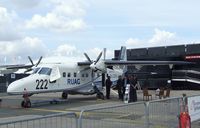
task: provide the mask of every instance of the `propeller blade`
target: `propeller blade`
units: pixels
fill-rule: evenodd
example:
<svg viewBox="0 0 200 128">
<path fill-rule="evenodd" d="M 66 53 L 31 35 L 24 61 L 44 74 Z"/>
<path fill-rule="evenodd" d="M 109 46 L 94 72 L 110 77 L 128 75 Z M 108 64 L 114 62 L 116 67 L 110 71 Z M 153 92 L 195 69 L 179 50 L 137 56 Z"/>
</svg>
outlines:
<svg viewBox="0 0 200 128">
<path fill-rule="evenodd" d="M 28 56 L 28 58 L 32 65 L 34 65 L 34 64 L 30 56 Z"/>
<path fill-rule="evenodd" d="M 35 65 L 35 67 L 37 67 L 41 61 L 42 60 L 42 56 L 41 56 L 38 61 Z"/>
<path fill-rule="evenodd" d="M 91 76 L 92 85 L 94 85 L 94 71 L 92 69 Z"/>
<path fill-rule="evenodd" d="M 85 56 L 90 63 L 92 63 L 91 59 L 89 57 L 85 52 L 84 54 Z"/>
<path fill-rule="evenodd" d="M 105 73 L 102 73 L 102 87 L 105 87 L 105 79 L 106 81 L 105 77 Z"/>
<path fill-rule="evenodd" d="M 33 70 L 32 68 L 27 68 L 29 69 L 25 69 L 27 70 L 23 72 L 26 73 Z"/>
<path fill-rule="evenodd" d="M 95 64 L 99 61 L 102 55 L 102 51 L 97 58 L 95 62 Z"/>
<path fill-rule="evenodd" d="M 104 61 L 106 58 L 106 48 L 104 48 L 104 53 L 103 51 L 104 55 L 104 59 L 103 57 Z"/>
</svg>

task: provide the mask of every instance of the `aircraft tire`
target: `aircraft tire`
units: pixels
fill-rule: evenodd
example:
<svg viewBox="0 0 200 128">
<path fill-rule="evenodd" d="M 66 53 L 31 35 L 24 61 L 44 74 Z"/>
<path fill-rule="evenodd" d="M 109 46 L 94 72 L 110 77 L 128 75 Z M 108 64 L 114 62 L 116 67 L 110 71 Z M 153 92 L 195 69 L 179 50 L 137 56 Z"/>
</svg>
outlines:
<svg viewBox="0 0 200 128">
<path fill-rule="evenodd" d="M 26 108 L 31 108 L 31 102 L 29 101 L 27 101 L 26 106 Z"/>
<path fill-rule="evenodd" d="M 104 99 L 104 95 L 102 94 L 100 94 L 100 97 L 103 101 Z"/>
<path fill-rule="evenodd" d="M 96 95 L 97 100 L 98 99 L 100 99 L 104 100 L 104 96 L 103 93 L 100 93 Z"/>
<path fill-rule="evenodd" d="M 30 108 L 31 106 L 31 102 L 29 101 L 26 102 L 24 101 L 21 102 L 21 107 L 26 108 Z"/>
<path fill-rule="evenodd" d="M 25 101 L 22 101 L 21 103 L 21 107 L 23 107 L 24 109 L 25 105 Z"/>
<path fill-rule="evenodd" d="M 67 99 L 68 97 L 68 93 L 64 92 L 62 94 L 62 99 Z"/>
</svg>

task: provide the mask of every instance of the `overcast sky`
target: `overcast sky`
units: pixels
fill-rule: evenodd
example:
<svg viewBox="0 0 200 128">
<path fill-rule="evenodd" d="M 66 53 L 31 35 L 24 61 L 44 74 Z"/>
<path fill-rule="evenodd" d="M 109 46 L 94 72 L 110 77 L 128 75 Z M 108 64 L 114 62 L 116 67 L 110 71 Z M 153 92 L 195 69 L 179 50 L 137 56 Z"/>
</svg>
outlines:
<svg viewBox="0 0 200 128">
<path fill-rule="evenodd" d="M 129 48 L 136 48 L 160 46 L 197 43 L 200 42 L 200 15 L 199 0 L 0 0 L 0 63 L 18 63 L 27 61 L 27 55 L 31 56 L 35 59 L 41 56 L 53 56 L 57 55 L 81 57 L 83 52 L 87 52 L 94 59 L 105 46 L 108 49 L 107 58 L 112 58 L 113 54 L 113 50 L 118 49 L 123 45 Z"/>
</svg>

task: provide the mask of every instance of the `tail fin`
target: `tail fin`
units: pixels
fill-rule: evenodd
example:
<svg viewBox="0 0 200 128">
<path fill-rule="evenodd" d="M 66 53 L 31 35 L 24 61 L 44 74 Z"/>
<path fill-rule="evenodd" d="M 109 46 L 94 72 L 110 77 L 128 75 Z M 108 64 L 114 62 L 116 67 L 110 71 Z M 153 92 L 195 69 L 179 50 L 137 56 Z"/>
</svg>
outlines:
<svg viewBox="0 0 200 128">
<path fill-rule="evenodd" d="M 127 54 L 126 47 L 124 46 L 122 46 L 120 52 L 119 56 L 119 60 L 127 61 Z"/>
<path fill-rule="evenodd" d="M 119 60 L 123 61 L 127 61 L 127 51 L 125 46 L 122 46 L 120 52 L 119 56 Z M 125 65 L 121 67 L 123 71 L 123 74 L 124 76 L 127 71 L 127 66 Z"/>
</svg>

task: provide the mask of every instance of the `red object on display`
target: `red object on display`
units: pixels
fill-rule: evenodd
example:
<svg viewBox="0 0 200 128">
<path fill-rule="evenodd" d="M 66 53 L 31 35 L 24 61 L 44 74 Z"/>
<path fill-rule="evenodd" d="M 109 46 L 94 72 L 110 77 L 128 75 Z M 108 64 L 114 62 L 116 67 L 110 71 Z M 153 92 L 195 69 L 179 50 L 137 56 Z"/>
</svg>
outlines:
<svg viewBox="0 0 200 128">
<path fill-rule="evenodd" d="M 179 128 L 191 128 L 191 120 L 189 115 L 188 112 L 182 112 L 179 117 Z"/>
</svg>

